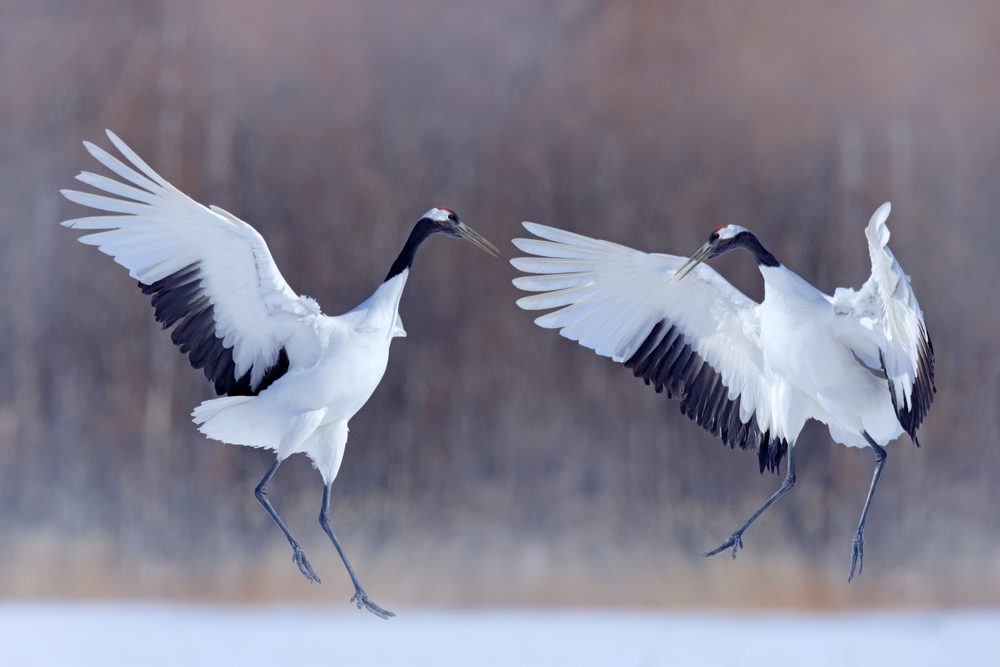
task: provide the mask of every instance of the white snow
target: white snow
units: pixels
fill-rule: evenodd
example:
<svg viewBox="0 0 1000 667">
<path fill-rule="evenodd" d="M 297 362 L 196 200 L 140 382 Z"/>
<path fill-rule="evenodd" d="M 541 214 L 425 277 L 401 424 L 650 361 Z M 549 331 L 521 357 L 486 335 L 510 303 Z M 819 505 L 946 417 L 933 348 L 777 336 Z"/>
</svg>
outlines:
<svg viewBox="0 0 1000 667">
<path fill-rule="evenodd" d="M 158 603 L 38 602 L 0 601 L 0 663 L 6 667 L 95 665 L 100 667 L 177 665 L 330 667 L 335 665 L 532 666 L 743 666 L 958 666 L 1000 666 L 1000 611 L 940 611 L 854 614 L 743 612 L 560 611 L 396 609 L 398 617 L 387 622 L 346 605 L 336 610 L 296 607 L 223 607 Z"/>
</svg>

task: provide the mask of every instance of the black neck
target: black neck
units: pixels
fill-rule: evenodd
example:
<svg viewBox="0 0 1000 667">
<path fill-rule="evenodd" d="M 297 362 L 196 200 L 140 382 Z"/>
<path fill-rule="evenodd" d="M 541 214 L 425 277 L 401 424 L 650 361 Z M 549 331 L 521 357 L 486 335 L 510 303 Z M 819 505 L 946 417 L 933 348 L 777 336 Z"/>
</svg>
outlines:
<svg viewBox="0 0 1000 667">
<path fill-rule="evenodd" d="M 428 219 L 424 218 L 416 223 L 409 236 L 403 248 L 391 267 L 385 279 L 386 282 L 411 267 L 416 252 L 422 242 L 439 230 L 434 227 L 433 222 Z"/>
<path fill-rule="evenodd" d="M 746 237 L 743 241 L 742 246 L 753 254 L 758 266 L 771 267 L 778 267 L 780 264 L 771 253 L 766 250 L 755 236 L 748 232 L 739 236 Z"/>
</svg>

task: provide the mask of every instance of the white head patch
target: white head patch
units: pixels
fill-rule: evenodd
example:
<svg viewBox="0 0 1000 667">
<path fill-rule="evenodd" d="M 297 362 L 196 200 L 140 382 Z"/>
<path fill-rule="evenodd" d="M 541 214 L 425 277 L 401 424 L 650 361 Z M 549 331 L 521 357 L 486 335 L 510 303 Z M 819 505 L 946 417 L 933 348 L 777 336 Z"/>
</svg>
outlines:
<svg viewBox="0 0 1000 667">
<path fill-rule="evenodd" d="M 439 222 L 444 222 L 448 220 L 450 215 L 454 215 L 450 209 L 444 208 L 431 208 L 423 217 Z"/>
<path fill-rule="evenodd" d="M 721 226 L 714 230 L 714 233 L 718 234 L 718 239 L 723 240 L 733 238 L 740 233 L 748 230 L 738 225 L 727 225 L 725 226 Z"/>
</svg>

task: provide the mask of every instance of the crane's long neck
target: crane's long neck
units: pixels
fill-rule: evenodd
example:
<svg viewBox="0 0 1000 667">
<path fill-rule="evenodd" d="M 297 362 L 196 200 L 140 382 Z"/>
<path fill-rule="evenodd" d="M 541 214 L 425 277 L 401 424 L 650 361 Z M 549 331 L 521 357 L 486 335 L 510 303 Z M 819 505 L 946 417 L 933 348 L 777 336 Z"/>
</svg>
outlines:
<svg viewBox="0 0 1000 667">
<path fill-rule="evenodd" d="M 407 270 L 411 267 L 415 254 L 421 243 L 439 230 L 434 228 L 433 224 L 425 218 L 418 221 L 412 230 L 403 248 L 391 267 L 385 279 L 386 282 Z"/>
<path fill-rule="evenodd" d="M 754 257 L 759 267 L 777 267 L 781 266 L 772 254 L 766 250 L 755 236 L 750 231 L 740 235 L 740 246 L 749 251 Z"/>
<path fill-rule="evenodd" d="M 384 281 L 370 298 L 355 308 L 352 312 L 363 313 L 359 326 L 363 329 L 392 331 L 393 324 L 396 320 L 400 298 L 405 287 L 411 265 L 416 251 L 424 240 L 438 231 L 428 219 L 421 219 L 413 228 L 403 248 L 391 267 Z"/>
</svg>

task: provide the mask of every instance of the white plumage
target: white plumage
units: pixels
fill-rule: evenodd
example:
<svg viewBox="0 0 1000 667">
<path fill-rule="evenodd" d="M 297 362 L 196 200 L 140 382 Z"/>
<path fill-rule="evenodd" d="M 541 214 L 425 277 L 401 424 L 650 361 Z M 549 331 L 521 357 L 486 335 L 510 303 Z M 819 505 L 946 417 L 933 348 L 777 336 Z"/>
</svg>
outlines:
<svg viewBox="0 0 1000 667">
<path fill-rule="evenodd" d="M 863 523 L 884 461 L 883 446 L 906 430 L 914 439 L 933 397 L 933 353 L 921 312 L 907 278 L 887 247 L 889 203 L 877 209 L 866 230 L 872 262 L 872 275 L 859 291 L 840 288 L 833 297 L 823 294 L 776 261 L 749 231 L 734 225 L 720 227 L 692 258 L 650 253 L 525 221 L 524 227 L 540 239 L 514 239 L 516 247 L 535 256 L 510 260 L 517 269 L 535 275 L 516 278 L 513 283 L 521 289 L 540 293 L 517 300 L 524 310 L 558 309 L 534 321 L 633 369 L 635 375 L 681 401 L 681 411 L 731 446 L 757 451 L 761 469 L 776 470 L 786 451 L 789 465 L 781 489 L 713 554 L 731 546 L 734 558 L 745 530 L 759 514 L 795 484 L 793 444 L 807 419 L 826 422 L 835 441 L 848 445 L 875 449 L 877 468 L 854 542 L 850 579 L 863 558 Z M 702 261 L 741 247 L 753 253 L 765 282 L 765 298 L 760 305 L 746 297 Z M 871 371 L 885 371 L 886 380 Z"/>
<path fill-rule="evenodd" d="M 224 442 L 276 450 L 277 459 L 256 490 L 257 497 L 282 530 L 293 548 L 293 559 L 307 578 L 319 582 L 304 554 L 267 500 L 266 485 L 282 460 L 293 453 L 306 453 L 322 475 L 325 486 L 320 522 L 340 554 L 356 588 L 356 603 L 385 618 L 393 615 L 369 601 L 329 524 L 329 489 L 339 470 L 348 434 L 348 421 L 368 400 L 385 372 L 392 337 L 406 336 L 397 309 L 416 250 L 425 238 L 436 233 L 465 238 L 491 254 L 496 250 L 447 209 L 432 209 L 418 221 L 383 283 L 370 298 L 349 312 L 333 318 L 323 315 L 314 299 L 296 295 L 282 277 L 262 237 L 252 227 L 218 207 L 205 207 L 190 199 L 153 171 L 123 142 L 109 130 L 108 137 L 135 169 L 86 141 L 88 152 L 130 185 L 85 171 L 77 178 L 115 197 L 66 190 L 62 193 L 73 202 L 113 214 L 86 217 L 62 223 L 74 229 L 101 230 L 78 239 L 96 247 L 126 267 L 152 301 L 157 319 L 166 328 L 176 324 L 170 336 L 215 385 L 217 393 L 230 395 L 203 402 L 192 414 L 204 434 Z"/>
</svg>

